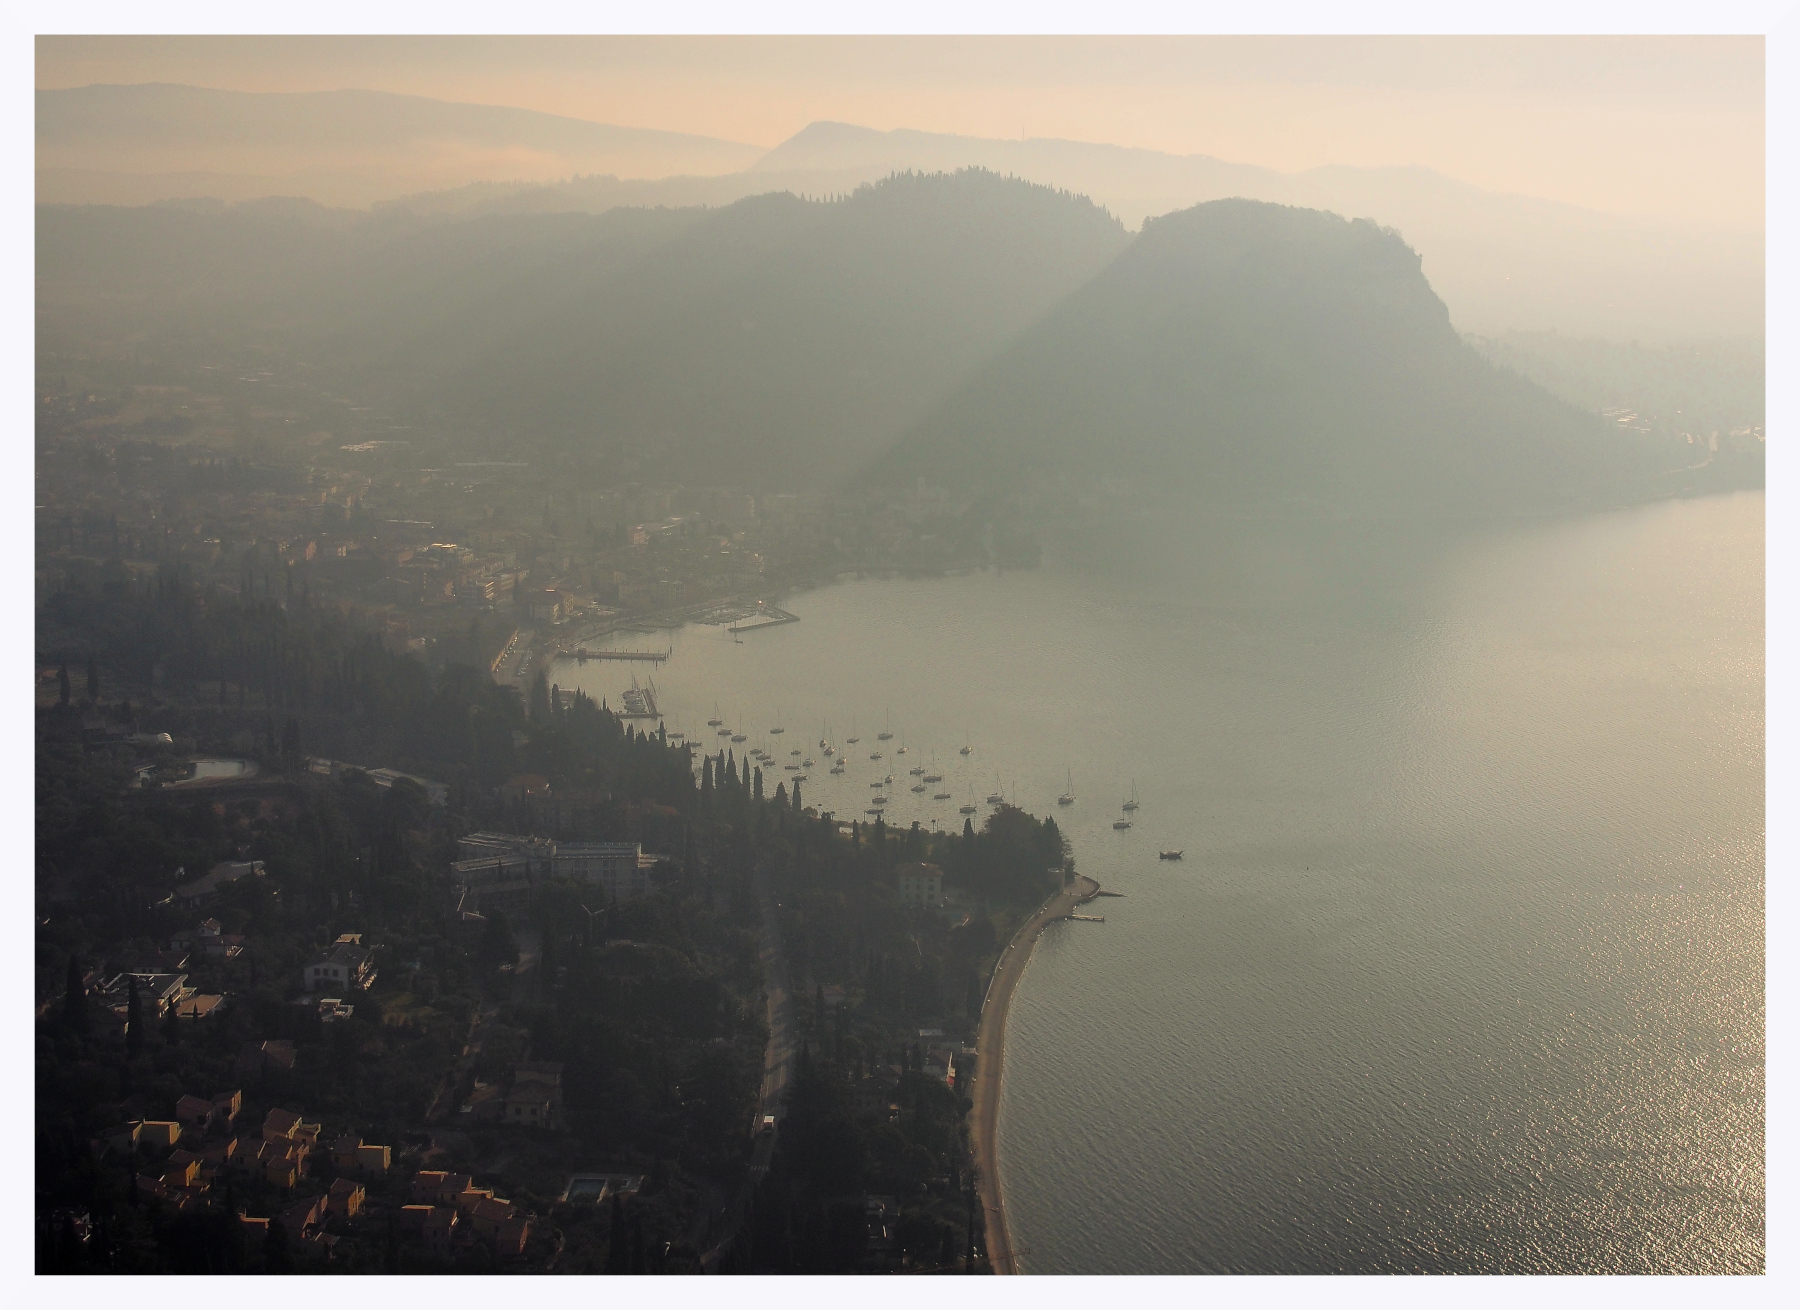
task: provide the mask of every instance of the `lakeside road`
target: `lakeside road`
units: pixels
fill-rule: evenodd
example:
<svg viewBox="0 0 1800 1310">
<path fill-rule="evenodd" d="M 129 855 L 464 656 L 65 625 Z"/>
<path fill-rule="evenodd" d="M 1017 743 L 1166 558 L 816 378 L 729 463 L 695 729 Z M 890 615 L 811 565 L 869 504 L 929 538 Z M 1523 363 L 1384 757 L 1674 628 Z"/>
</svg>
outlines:
<svg viewBox="0 0 1800 1310">
<path fill-rule="evenodd" d="M 979 1193 L 985 1216 L 986 1245 L 994 1274 L 1013 1274 L 1019 1272 L 1006 1219 L 998 1158 L 997 1131 L 1006 1021 L 1011 996 L 1026 967 L 1036 941 L 1046 926 L 1067 916 L 1101 889 L 1097 880 L 1080 875 L 1069 886 L 1049 899 L 1016 933 L 998 960 L 981 1015 L 976 1039 L 977 1071 L 971 1091 L 971 1140 Z"/>
</svg>

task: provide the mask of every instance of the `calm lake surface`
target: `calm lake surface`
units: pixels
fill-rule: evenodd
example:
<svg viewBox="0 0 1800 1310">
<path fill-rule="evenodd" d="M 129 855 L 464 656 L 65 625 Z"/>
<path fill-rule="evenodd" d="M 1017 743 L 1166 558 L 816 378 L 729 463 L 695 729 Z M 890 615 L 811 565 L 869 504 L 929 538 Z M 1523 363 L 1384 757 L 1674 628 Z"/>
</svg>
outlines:
<svg viewBox="0 0 1800 1310">
<path fill-rule="evenodd" d="M 1045 936 L 1012 1005 L 1000 1145 L 1011 1226 L 1027 1272 L 1757 1271 L 1763 1266 L 1763 496 L 1743 493 L 1553 521 L 1475 526 L 1220 524 L 1199 514 L 1147 513 L 1052 540 L 1041 570 L 932 580 L 846 582 L 787 601 L 802 622 L 744 636 L 705 626 L 615 642 L 675 652 L 654 674 L 667 722 L 713 747 L 712 708 L 753 744 L 808 752 L 806 802 L 861 818 L 875 778 L 893 773 L 888 822 L 961 825 L 955 807 L 996 787 L 1065 826 L 1079 867 L 1127 898 L 1104 902 L 1105 924 L 1061 924 Z M 557 666 L 552 679 L 612 699 L 647 665 Z M 909 766 L 934 758 L 954 799 L 936 804 L 910 794 Z M 850 773 L 833 779 L 816 742 L 852 735 Z M 1141 807 L 1129 832 L 1110 829 L 1134 783 Z M 1077 804 L 1055 807 L 1071 773 Z"/>
</svg>

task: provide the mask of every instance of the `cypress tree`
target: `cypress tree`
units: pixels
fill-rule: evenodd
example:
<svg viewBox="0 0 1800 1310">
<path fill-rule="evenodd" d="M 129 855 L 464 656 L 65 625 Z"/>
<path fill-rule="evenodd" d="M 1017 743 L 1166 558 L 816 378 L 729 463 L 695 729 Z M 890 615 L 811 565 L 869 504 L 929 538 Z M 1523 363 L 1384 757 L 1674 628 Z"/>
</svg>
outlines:
<svg viewBox="0 0 1800 1310">
<path fill-rule="evenodd" d="M 292 1272 L 292 1260 L 288 1249 L 287 1234 L 279 1218 L 271 1217 L 263 1246 L 264 1272 L 271 1274 L 283 1274 Z"/>
<path fill-rule="evenodd" d="M 71 1031 L 83 1034 L 88 1032 L 88 1013 L 82 969 L 76 957 L 71 955 L 68 962 L 64 1014 L 65 1026 Z"/>
<path fill-rule="evenodd" d="M 802 802 L 800 782 L 796 778 L 796 782 L 792 795 L 792 807 L 795 813 L 799 814 L 802 810 Z"/>
<path fill-rule="evenodd" d="M 761 767 L 756 767 L 754 771 L 753 784 L 753 799 L 759 803 L 764 799 L 763 790 L 763 773 Z"/>
<path fill-rule="evenodd" d="M 143 1033 L 141 1019 L 141 1003 L 135 977 L 128 977 L 126 1050 L 128 1059 L 136 1059 L 141 1053 L 143 1045 Z"/>
<path fill-rule="evenodd" d="M 634 1214 L 631 1226 L 630 1259 L 627 1272 L 635 1275 L 647 1273 L 646 1246 L 642 1219 L 641 1215 Z"/>
<path fill-rule="evenodd" d="M 602 1271 L 607 1274 L 625 1274 L 628 1270 L 628 1240 L 621 1197 L 615 1191 L 612 1196 L 608 1230 L 609 1236 L 608 1250 Z"/>
<path fill-rule="evenodd" d="M 787 803 L 787 797 L 785 783 L 778 782 L 777 790 L 775 796 L 775 801 L 780 805 L 785 806 Z"/>
</svg>

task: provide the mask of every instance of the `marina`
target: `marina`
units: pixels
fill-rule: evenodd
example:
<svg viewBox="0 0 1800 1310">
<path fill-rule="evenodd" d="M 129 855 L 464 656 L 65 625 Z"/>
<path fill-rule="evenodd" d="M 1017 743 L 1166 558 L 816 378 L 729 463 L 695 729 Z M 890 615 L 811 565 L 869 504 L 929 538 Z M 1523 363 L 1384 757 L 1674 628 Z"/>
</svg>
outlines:
<svg viewBox="0 0 1800 1310">
<path fill-rule="evenodd" d="M 662 717 L 657 704 L 654 680 L 647 680 L 647 685 L 641 687 L 633 675 L 630 688 L 620 694 L 623 707 L 619 713 L 622 719 L 658 719 Z"/>
</svg>

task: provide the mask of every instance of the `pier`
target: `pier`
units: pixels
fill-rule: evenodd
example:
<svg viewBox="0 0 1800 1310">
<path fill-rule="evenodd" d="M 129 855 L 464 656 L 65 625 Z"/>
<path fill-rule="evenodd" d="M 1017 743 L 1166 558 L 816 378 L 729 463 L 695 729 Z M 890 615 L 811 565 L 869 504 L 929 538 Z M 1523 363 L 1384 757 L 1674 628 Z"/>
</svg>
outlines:
<svg viewBox="0 0 1800 1310">
<path fill-rule="evenodd" d="M 745 616 L 756 621 L 739 621 L 728 628 L 729 632 L 736 634 L 800 621 L 798 616 L 775 606 L 762 606 L 753 615 Z"/>
<path fill-rule="evenodd" d="M 583 647 L 572 648 L 560 648 L 555 651 L 555 658 L 571 658 L 579 662 L 590 660 L 636 661 L 659 664 L 667 661 L 672 653 L 672 648 L 661 653 L 653 652 L 614 650 L 593 650 Z"/>
</svg>

